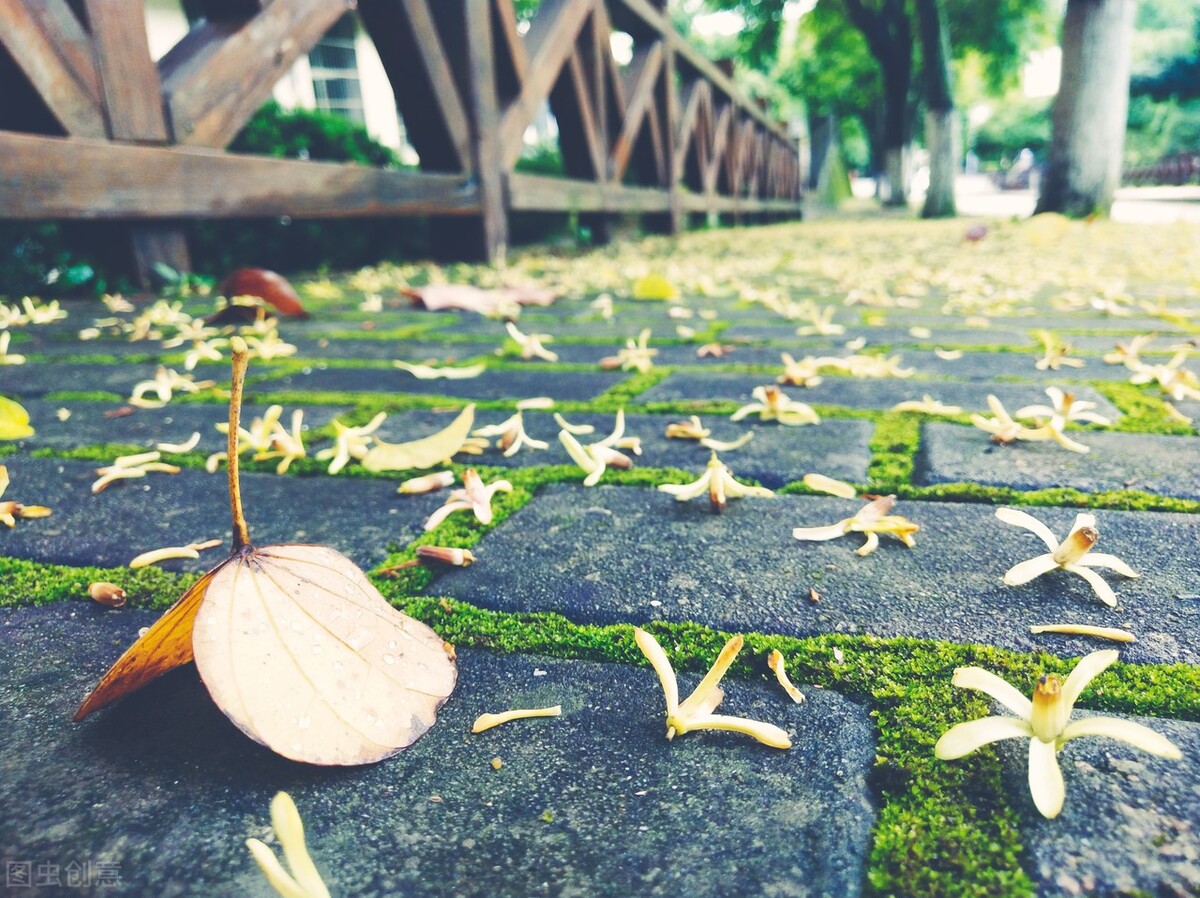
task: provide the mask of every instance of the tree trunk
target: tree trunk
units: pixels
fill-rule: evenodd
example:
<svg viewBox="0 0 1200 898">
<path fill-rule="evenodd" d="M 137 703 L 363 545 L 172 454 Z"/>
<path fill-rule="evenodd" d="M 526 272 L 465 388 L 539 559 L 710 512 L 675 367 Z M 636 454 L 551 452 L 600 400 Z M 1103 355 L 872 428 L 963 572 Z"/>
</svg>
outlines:
<svg viewBox="0 0 1200 898">
<path fill-rule="evenodd" d="M 923 218 L 956 216 L 955 188 L 958 160 L 956 135 L 957 131 L 949 69 L 949 42 L 945 19 L 937 0 L 915 0 L 923 61 L 922 79 L 926 104 L 925 127 L 926 146 L 929 154 L 929 181 L 922 213 Z"/>
<path fill-rule="evenodd" d="M 1035 213 L 1058 212 L 1078 217 L 1095 214 L 1108 215 L 1120 180 L 1129 91 L 1131 44 L 1136 0 L 1068 0 L 1062 35 L 1062 81 L 1053 109 L 1053 131 L 1047 164 Z"/>
<path fill-rule="evenodd" d="M 909 111 L 909 93 L 912 71 L 912 43 L 910 26 L 904 0 L 884 0 L 878 8 L 868 7 L 860 0 L 845 0 L 845 7 L 851 22 L 860 30 L 880 68 L 883 85 L 883 117 L 881 148 L 885 175 L 876 190 L 885 205 L 902 206 L 907 203 L 909 184 L 907 158 L 911 134 Z"/>
</svg>

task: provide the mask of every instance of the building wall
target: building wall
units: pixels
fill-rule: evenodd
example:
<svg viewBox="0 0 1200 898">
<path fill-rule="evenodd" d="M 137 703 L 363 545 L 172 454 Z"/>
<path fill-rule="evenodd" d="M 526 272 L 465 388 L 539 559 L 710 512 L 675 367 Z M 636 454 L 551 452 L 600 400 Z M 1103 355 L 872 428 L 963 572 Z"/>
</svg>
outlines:
<svg viewBox="0 0 1200 898">
<path fill-rule="evenodd" d="M 398 151 L 406 162 L 416 162 L 416 156 L 405 140 L 402 126 L 397 113 L 394 94 L 374 45 L 361 27 L 356 23 L 355 50 L 367 132 L 377 141 Z M 180 0 L 146 0 L 144 9 L 151 56 L 157 61 L 188 33 L 189 25 Z M 273 88 L 273 98 L 284 109 L 315 109 L 316 101 L 309 59 L 307 54 L 301 56 Z"/>
</svg>

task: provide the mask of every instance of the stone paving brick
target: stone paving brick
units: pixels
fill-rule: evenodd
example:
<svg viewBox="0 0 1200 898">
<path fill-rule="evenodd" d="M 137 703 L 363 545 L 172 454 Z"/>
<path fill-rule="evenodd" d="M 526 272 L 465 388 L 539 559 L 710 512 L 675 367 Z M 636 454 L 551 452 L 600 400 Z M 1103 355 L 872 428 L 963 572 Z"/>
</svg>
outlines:
<svg viewBox="0 0 1200 898">
<path fill-rule="evenodd" d="M 519 369 L 489 370 L 475 378 L 421 380 L 404 371 L 392 368 L 327 368 L 316 366 L 296 373 L 255 381 L 247 386 L 247 394 L 269 397 L 270 393 L 327 391 L 372 394 L 426 394 L 478 399 L 522 398 L 546 395 L 559 400 L 591 400 L 630 375 L 617 372 L 551 372 Z"/>
<path fill-rule="evenodd" d="M 1039 895 L 1145 895 L 1182 896 L 1200 894 L 1200 834 L 1195 823 L 1200 817 L 1200 726 L 1193 722 L 1148 718 L 1133 718 L 1172 739 L 1184 752 L 1181 762 L 1157 758 L 1115 740 L 1086 738 L 1071 741 L 1058 756 L 1067 790 L 1062 814 L 1051 821 L 1040 817 L 1028 795 L 1028 741 L 1015 739 L 999 745 L 1006 787 L 1022 814 L 1021 833 L 1032 857 L 1031 871 Z M 1088 706 L 1086 690 L 1079 705 Z"/>
<path fill-rule="evenodd" d="M 218 563 L 228 550 L 231 535 L 225 469 L 216 474 L 186 470 L 177 475 L 159 474 L 114 483 L 97 495 L 89 492 L 97 463 L 11 456 L 4 460 L 12 481 L 4 498 L 51 507 L 53 514 L 48 518 L 18 521 L 17 527 L 0 532 L 0 551 L 9 556 L 44 562 L 78 565 L 122 566 L 142 551 L 215 538 L 224 539 L 224 546 L 205 552 L 199 560 L 171 561 L 165 566 L 173 570 L 205 571 Z M 304 542 L 331 545 L 365 568 L 379 564 L 387 556 L 389 546 L 404 546 L 420 533 L 422 522 L 443 500 L 435 495 L 399 498 L 393 481 L 326 477 L 304 479 L 270 474 L 242 473 L 243 496 L 252 539 L 259 545 L 288 542 Z"/>
<path fill-rule="evenodd" d="M 965 352 L 961 358 L 954 360 L 941 359 L 933 351 L 917 350 L 899 350 L 904 366 L 915 368 L 919 374 L 977 381 L 993 381 L 999 376 L 1049 383 L 1064 383 L 1083 381 L 1095 381 L 1118 382 L 1127 381 L 1131 372 L 1122 366 L 1105 364 L 1101 359 L 1093 357 L 1086 358 L 1084 367 L 1063 367 L 1058 370 L 1038 370 L 1035 363 L 1041 355 L 1034 350 L 1028 354 L 973 352 Z"/>
<path fill-rule="evenodd" d="M 32 397 L 54 392 L 82 392 L 105 391 L 128 396 L 136 383 L 154 378 L 157 365 L 145 363 L 116 365 L 95 363 L 31 363 L 15 366 L 0 366 L 0 394 L 12 397 Z M 223 379 L 228 382 L 228 371 Z"/>
<path fill-rule="evenodd" d="M 825 404 L 860 409 L 887 410 L 901 401 L 920 400 L 926 393 L 945 403 L 960 406 L 966 411 L 987 411 L 987 395 L 995 394 L 1011 412 L 1022 406 L 1047 401 L 1042 386 L 1037 384 L 958 382 L 914 378 L 858 379 L 843 377 L 827 377 L 820 385 L 808 388 L 782 386 L 789 398 L 813 404 Z M 639 402 L 675 402 L 693 400 L 726 400 L 750 403 L 752 390 L 759 385 L 773 382 L 769 376 L 699 372 L 676 372 L 637 396 Z M 1120 411 L 1091 387 L 1079 386 L 1073 389 L 1077 399 L 1096 402 L 1096 411 L 1117 420 Z"/>
<path fill-rule="evenodd" d="M 307 359 L 370 360 L 375 361 L 403 360 L 413 362 L 455 363 L 480 356 L 490 356 L 498 347 L 490 343 L 473 341 L 389 340 L 375 339 L 301 340 L 290 340 L 297 348 L 296 358 Z"/>
<path fill-rule="evenodd" d="M 742 448 L 720 455 L 739 478 L 756 480 L 773 489 L 796 480 L 813 471 L 856 482 L 865 482 L 870 456 L 868 445 L 873 427 L 866 421 L 830 421 L 818 428 L 808 428 L 798 431 L 769 424 L 734 424 L 722 418 L 707 417 L 701 422 L 713 431 L 713 439 L 734 440 L 750 429 L 755 437 Z M 634 458 L 637 467 L 674 467 L 701 472 L 711 453 L 693 441 L 665 438 L 666 425 L 682 416 L 626 415 L 626 434 L 642 439 L 643 455 Z M 524 449 L 507 459 L 495 445 L 476 457 L 458 456 L 457 460 L 509 467 L 574 464 L 558 439 L 559 428 L 551 415 L 526 412 L 523 417 L 527 434 L 550 444 L 547 450 Z M 380 428 L 379 435 L 388 442 L 411 439 L 434 432 L 448 424 L 452 416 L 424 410 L 390 415 Z M 579 438 L 585 441 L 603 438 L 613 429 L 615 416 L 573 414 L 566 416 L 571 424 L 590 424 L 596 428 L 596 436 Z M 505 412 L 477 412 L 476 426 L 497 424 L 509 417 Z"/>
<path fill-rule="evenodd" d="M 1052 443 L 1021 443 L 1008 446 L 993 444 L 982 431 L 958 425 L 933 422 L 922 426 L 922 447 L 914 477 L 919 484 L 974 482 L 1024 490 L 1068 486 L 1087 491 L 1114 490 L 1130 488 L 1163 495 L 1200 500 L 1200 440 L 1190 436 L 1140 434 L 1096 431 L 1071 433 L 1071 437 L 1092 449 L 1088 454 L 1071 453 Z"/>
<path fill-rule="evenodd" d="M 895 510 L 922 526 L 911 551 L 887 536 L 873 556 L 858 558 L 859 534 L 820 543 L 793 540 L 792 527 L 829 525 L 854 513 L 862 502 L 810 496 L 735 499 L 723 515 L 713 515 L 705 498 L 682 504 L 655 490 L 546 486 L 532 502 L 483 539 L 475 550 L 479 564 L 442 573 L 427 591 L 506 611 L 557 611 L 576 621 L 595 623 L 691 620 L 728 630 L 807 635 L 836 632 L 919 637 L 1077 655 L 1094 647 L 1094 641 L 1073 637 L 1030 635 L 1030 625 L 1065 622 L 1127 627 L 1140 639 L 1122 652 L 1127 660 L 1146 662 L 1200 661 L 1193 634 L 1200 621 L 1200 600 L 1176 598 L 1196 593 L 1194 563 L 1180 548 L 1200 539 L 1200 518 L 1187 515 L 1097 511 L 1101 551 L 1113 553 L 1144 574 L 1137 580 L 1105 575 L 1118 594 L 1119 610 L 1106 609 L 1082 578 L 1060 571 L 1021 587 L 1004 587 L 1001 577 L 1010 566 L 1044 552 L 1044 545 L 1029 532 L 1000 523 L 990 507 L 976 504 L 901 502 Z M 1069 530 L 1075 512 L 1051 507 L 1033 512 L 1061 537 Z M 824 597 L 816 604 L 809 599 L 810 586 Z"/>
<path fill-rule="evenodd" d="M 120 403 L 99 403 L 72 401 L 54 402 L 37 399 L 24 402 L 35 436 L 17 442 L 21 448 L 36 449 L 46 447 L 62 449 L 109 443 L 124 443 L 151 447 L 158 442 L 183 443 L 195 432 L 200 432 L 201 440 L 196 451 L 209 452 L 224 451 L 226 438 L 214 425 L 228 421 L 228 406 L 223 403 L 170 404 L 160 409 L 135 409 L 133 414 L 110 418 L 104 415 L 127 407 Z M 324 406 L 304 407 L 303 425 L 306 432 L 326 425 L 349 409 Z M 242 414 L 243 422 L 248 423 L 266 412 L 266 405 L 245 405 Z M 283 424 L 290 428 L 293 406 L 284 408 Z M 64 408 L 72 414 L 64 421 L 60 420 L 57 413 Z M 309 437 L 305 445 L 311 449 Z"/>
<path fill-rule="evenodd" d="M 2 860 L 62 863 L 91 860 L 118 864 L 123 889 L 131 894 L 270 895 L 243 842 L 269 830 L 268 804 L 275 791 L 286 788 L 300 808 L 311 853 L 334 895 L 479 896 L 558 894 L 610 896 L 725 896 L 736 894 L 860 895 L 874 814 L 866 776 L 874 761 L 873 726 L 865 709 L 828 690 L 809 690 L 808 701 L 795 706 L 773 684 L 726 681 L 726 708 L 781 725 L 796 735 L 794 748 L 784 753 L 729 734 L 698 733 L 665 740 L 661 688 L 649 668 L 461 651 L 459 685 L 430 732 L 404 753 L 373 766 L 339 769 L 304 766 L 282 759 L 247 739 L 215 708 L 190 664 L 77 725 L 69 722 L 76 705 L 119 653 L 157 615 L 71 602 L 47 608 L 0 610 L 0 706 L 12 745 L 0 787 Z M 478 713 L 559 703 L 564 707 L 560 719 L 516 722 L 473 737 L 468 730 Z M 699 677 L 683 674 L 680 686 L 688 690 Z"/>
</svg>

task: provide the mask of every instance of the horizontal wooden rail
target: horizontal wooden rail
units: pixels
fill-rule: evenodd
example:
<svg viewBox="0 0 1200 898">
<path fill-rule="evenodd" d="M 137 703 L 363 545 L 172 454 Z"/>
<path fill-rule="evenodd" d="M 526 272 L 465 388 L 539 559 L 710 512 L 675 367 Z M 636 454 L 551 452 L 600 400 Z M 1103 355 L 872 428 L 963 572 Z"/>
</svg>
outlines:
<svg viewBox="0 0 1200 898">
<path fill-rule="evenodd" d="M 461 176 L 375 169 L 365 166 L 280 159 L 182 147 L 171 148 L 116 144 L 102 141 L 46 137 L 0 132 L 0 218 L 167 219 L 293 216 L 298 218 L 437 214 L 442 215 L 479 214 L 478 190 Z"/>
<path fill-rule="evenodd" d="M 447 254 L 502 259 L 511 211 L 573 211 L 584 215 L 594 239 L 604 240 L 615 216 L 636 213 L 649 229 L 676 232 L 704 213 L 743 222 L 799 214 L 803 179 L 795 141 L 757 104 L 742 96 L 729 75 L 672 29 L 664 0 L 543 0 L 524 31 L 508 0 L 193 0 L 203 18 L 160 60 L 151 59 L 142 3 L 133 0 L 0 0 L 0 63 L 15 74 L 0 107 L 0 219 L 109 219 L 128 223 L 139 274 L 148 274 L 156 261 L 187 268 L 181 219 L 432 215 L 434 240 Z M 229 154 L 223 150 L 271 93 L 273 83 L 351 7 L 375 44 L 421 166 L 421 172 L 382 170 L 351 165 Z M 555 119 L 564 178 L 518 172 L 528 129 L 548 106 Z M 632 40 L 632 59 L 615 59 L 611 37 L 622 31 Z"/>
</svg>

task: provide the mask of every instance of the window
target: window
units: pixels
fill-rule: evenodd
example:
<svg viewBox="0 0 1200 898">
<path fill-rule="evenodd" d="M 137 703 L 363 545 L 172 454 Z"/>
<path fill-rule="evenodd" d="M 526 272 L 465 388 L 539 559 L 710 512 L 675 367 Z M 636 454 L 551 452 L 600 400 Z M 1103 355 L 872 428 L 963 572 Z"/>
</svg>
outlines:
<svg viewBox="0 0 1200 898">
<path fill-rule="evenodd" d="M 353 15 L 347 14 L 341 18 L 309 54 L 309 60 L 317 109 L 327 111 L 361 124 L 365 123 L 362 96 L 355 49 L 356 25 Z"/>
</svg>

